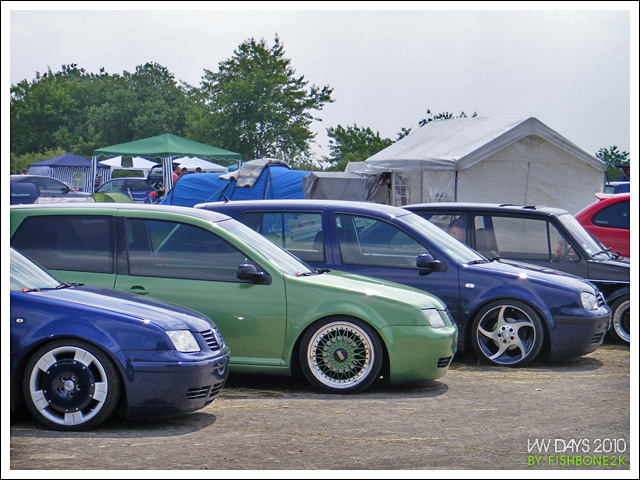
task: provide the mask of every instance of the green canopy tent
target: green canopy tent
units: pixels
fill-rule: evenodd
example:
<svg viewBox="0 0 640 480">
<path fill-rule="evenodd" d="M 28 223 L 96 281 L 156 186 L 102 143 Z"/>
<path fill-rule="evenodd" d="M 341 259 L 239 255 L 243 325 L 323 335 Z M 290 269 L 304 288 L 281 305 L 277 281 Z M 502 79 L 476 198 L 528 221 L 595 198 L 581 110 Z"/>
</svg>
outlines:
<svg viewBox="0 0 640 480">
<path fill-rule="evenodd" d="M 90 185 L 95 185 L 95 179 L 98 156 L 138 156 L 153 159 L 161 159 L 163 167 L 163 183 L 167 192 L 173 187 L 172 174 L 172 159 L 177 157 L 192 156 L 205 159 L 239 161 L 243 160 L 241 154 L 197 142 L 171 134 L 170 133 L 94 150 L 92 160 L 91 176 L 93 180 Z"/>
</svg>

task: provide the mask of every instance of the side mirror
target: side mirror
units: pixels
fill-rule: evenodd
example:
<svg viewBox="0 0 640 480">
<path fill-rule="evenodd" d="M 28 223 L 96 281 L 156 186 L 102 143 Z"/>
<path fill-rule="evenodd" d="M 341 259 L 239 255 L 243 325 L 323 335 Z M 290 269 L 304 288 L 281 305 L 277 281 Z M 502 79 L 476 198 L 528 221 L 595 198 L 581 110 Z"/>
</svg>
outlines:
<svg viewBox="0 0 640 480">
<path fill-rule="evenodd" d="M 432 272 L 442 272 L 446 271 L 446 264 L 438 260 L 435 260 L 431 254 L 425 254 L 420 254 L 417 258 L 416 264 L 418 268 L 422 270 L 420 274 L 428 274 Z"/>
<path fill-rule="evenodd" d="M 270 284 L 270 277 L 263 272 L 259 272 L 254 265 L 250 264 L 243 264 L 238 267 L 237 272 L 237 278 L 241 280 L 247 280 L 257 284 Z"/>
</svg>

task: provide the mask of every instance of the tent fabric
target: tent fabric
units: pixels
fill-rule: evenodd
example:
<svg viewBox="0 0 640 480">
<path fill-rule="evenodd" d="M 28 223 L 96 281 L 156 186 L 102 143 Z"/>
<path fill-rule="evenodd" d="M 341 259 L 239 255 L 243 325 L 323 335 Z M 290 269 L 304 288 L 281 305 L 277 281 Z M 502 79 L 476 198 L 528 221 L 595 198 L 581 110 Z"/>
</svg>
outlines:
<svg viewBox="0 0 640 480">
<path fill-rule="evenodd" d="M 200 158 L 234 160 L 242 160 L 241 154 L 193 141 L 185 138 L 170 134 L 165 134 L 94 150 L 93 156 L 109 155 L 142 156 L 148 158 L 158 158 L 192 156 Z"/>
<path fill-rule="evenodd" d="M 389 203 L 387 181 L 383 176 L 363 173 L 333 172 L 311 172 L 303 178 L 304 197 L 308 199 L 335 199 L 359 201 L 370 201 L 380 203 Z"/>
<path fill-rule="evenodd" d="M 252 187 L 243 187 L 237 186 L 235 178 L 222 178 L 228 175 L 216 173 L 192 174 L 181 176 L 174 187 L 163 199 L 160 203 L 165 204 L 191 207 L 200 203 L 230 200 L 288 199 L 304 199 L 303 184 L 303 177 L 309 173 L 308 171 L 291 170 L 287 166 L 272 164 L 264 168 Z"/>
<path fill-rule="evenodd" d="M 261 175 L 266 166 L 279 165 L 290 168 L 288 164 L 283 160 L 267 158 L 261 158 L 263 159 L 258 159 L 247 162 L 241 165 L 239 169 L 222 177 L 229 180 L 234 178 L 238 187 L 252 187 Z"/>
<path fill-rule="evenodd" d="M 186 157 L 175 158 L 171 161 L 175 164 L 178 164 L 182 167 L 186 167 L 190 171 L 195 171 L 199 166 L 203 172 L 219 172 L 224 173 L 228 172 L 228 168 L 213 162 L 194 157 L 184 156 Z"/>
<path fill-rule="evenodd" d="M 61 181 L 83 192 L 91 192 L 93 188 L 92 184 L 93 178 L 91 172 L 92 164 L 92 160 L 70 153 L 68 153 L 60 156 L 31 164 L 28 169 L 28 173 L 32 175 L 41 175 L 51 177 Z M 98 165 L 97 175 L 101 176 L 103 181 L 107 181 L 111 178 L 110 169 L 104 166 Z"/>
<path fill-rule="evenodd" d="M 544 205 L 562 208 L 575 213 L 591 203 L 594 193 L 602 190 L 606 165 L 533 117 L 475 117 L 431 122 L 362 162 L 348 165 L 347 172 L 375 173 L 386 171 L 392 172 L 391 203 L 395 205 L 424 202 L 459 201 Z"/>
</svg>

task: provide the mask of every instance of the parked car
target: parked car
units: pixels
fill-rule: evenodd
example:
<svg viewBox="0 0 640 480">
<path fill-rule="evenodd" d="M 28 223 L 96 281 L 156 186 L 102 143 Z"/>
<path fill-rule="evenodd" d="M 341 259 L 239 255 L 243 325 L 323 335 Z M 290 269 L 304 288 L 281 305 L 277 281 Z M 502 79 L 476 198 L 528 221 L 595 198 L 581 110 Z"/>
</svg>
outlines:
<svg viewBox="0 0 640 480">
<path fill-rule="evenodd" d="M 432 295 L 388 282 L 335 272 L 314 270 L 252 230 L 224 215 L 194 208 L 132 204 L 97 204 L 75 208 L 69 205 L 39 207 L 24 205 L 11 207 L 11 245 L 40 263 L 64 281 L 79 282 L 147 295 L 187 306 L 203 313 L 215 321 L 233 353 L 231 360 L 232 371 L 290 375 L 300 369 L 313 386 L 327 392 L 352 392 L 362 390 L 381 375 L 393 383 L 429 381 L 444 376 L 456 349 L 457 328 L 450 319 L 444 303 Z"/>
<path fill-rule="evenodd" d="M 222 389 L 228 375 L 229 350 L 211 320 L 196 312 L 163 302 L 105 289 L 60 282 L 40 267 L 11 248 L 10 259 L 10 303 L 11 409 L 17 411 L 24 402 L 35 418 L 49 428 L 68 431 L 87 430 L 100 424 L 119 408 L 124 415 L 133 418 L 181 414 L 200 409 L 213 401 Z"/>
<path fill-rule="evenodd" d="M 263 200 L 200 204 L 195 208 L 220 212 L 237 219 L 274 241 L 314 267 L 334 269 L 389 280 L 427 291 L 443 299 L 459 327 L 459 351 L 465 351 L 471 344 L 481 360 L 489 364 L 507 366 L 525 366 L 538 356 L 544 346 L 553 358 L 584 355 L 597 349 L 609 327 L 610 310 L 605 304 L 601 293 L 591 284 L 577 277 L 533 266 L 521 267 L 499 261 L 489 260 L 417 215 L 401 208 L 371 203 L 318 200 Z"/>
<path fill-rule="evenodd" d="M 630 181 L 617 181 L 607 182 L 604 188 L 602 193 L 607 194 L 630 193 Z"/>
<path fill-rule="evenodd" d="M 605 246 L 625 257 L 630 258 L 630 193 L 623 193 L 619 194 L 596 194 L 598 201 L 582 210 L 575 215 L 579 223 Z"/>
<path fill-rule="evenodd" d="M 136 203 L 155 203 L 157 199 L 157 193 L 146 180 L 145 178 L 139 177 L 123 177 L 108 181 L 95 190 L 96 193 L 108 193 L 119 192 L 127 195 Z"/>
<path fill-rule="evenodd" d="M 32 194 L 24 199 L 30 203 L 65 202 L 95 202 L 89 193 L 77 191 L 65 183 L 52 177 L 36 175 L 10 175 L 11 192 L 18 186 L 24 184 L 34 184 L 38 189 L 38 197 L 32 202 L 31 200 Z M 14 196 L 12 196 L 12 203 L 20 203 L 14 200 Z M 15 200 L 19 200 L 16 196 Z"/>
<path fill-rule="evenodd" d="M 462 203 L 430 203 L 404 206 L 404 208 L 419 215 L 445 231 L 452 229 L 460 233 L 460 240 L 486 257 L 527 263 L 555 269 L 587 279 L 601 291 L 612 310 L 612 328 L 608 332 L 615 341 L 628 344 L 630 340 L 630 264 L 628 260 L 611 253 L 585 230 L 568 211 L 555 208 L 501 204 Z"/>
</svg>

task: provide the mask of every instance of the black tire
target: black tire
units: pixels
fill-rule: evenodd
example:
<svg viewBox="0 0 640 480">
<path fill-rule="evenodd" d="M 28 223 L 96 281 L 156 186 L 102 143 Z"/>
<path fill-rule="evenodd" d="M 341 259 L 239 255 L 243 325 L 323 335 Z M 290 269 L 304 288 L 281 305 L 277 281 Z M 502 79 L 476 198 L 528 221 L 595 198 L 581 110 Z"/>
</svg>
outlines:
<svg viewBox="0 0 640 480">
<path fill-rule="evenodd" d="M 321 320 L 312 325 L 302 338 L 299 354 L 300 362 L 303 372 L 308 381 L 318 390 L 328 393 L 352 393 L 360 391 L 369 386 L 378 376 L 382 365 L 384 349 L 377 333 L 367 324 L 359 320 L 345 317 L 336 317 L 328 319 Z"/>
<path fill-rule="evenodd" d="M 630 345 L 630 295 L 625 295 L 613 301 L 610 306 L 612 313 L 612 325 L 608 333 L 610 338 L 616 343 Z"/>
<path fill-rule="evenodd" d="M 473 347 L 480 360 L 484 363 L 497 366 L 518 367 L 526 366 L 538 356 L 544 343 L 544 328 L 539 316 L 533 308 L 516 300 L 506 299 L 492 302 L 483 307 L 475 316 L 472 324 L 471 337 Z"/>
<path fill-rule="evenodd" d="M 48 343 L 36 351 L 27 364 L 23 379 L 23 392 L 25 404 L 36 419 L 51 429 L 66 431 L 81 431 L 93 428 L 108 418 L 117 406 L 121 389 L 121 380 L 112 362 L 101 350 L 87 342 L 79 340 L 62 339 Z"/>
</svg>

